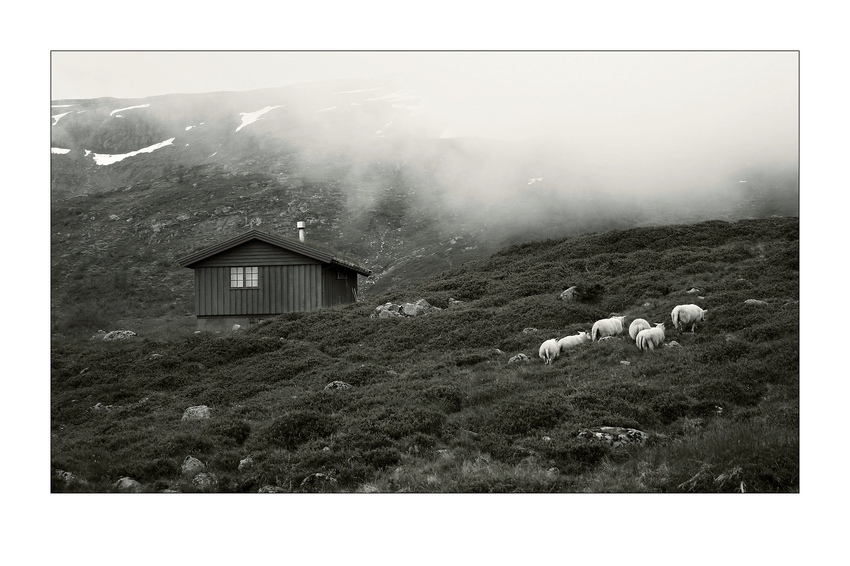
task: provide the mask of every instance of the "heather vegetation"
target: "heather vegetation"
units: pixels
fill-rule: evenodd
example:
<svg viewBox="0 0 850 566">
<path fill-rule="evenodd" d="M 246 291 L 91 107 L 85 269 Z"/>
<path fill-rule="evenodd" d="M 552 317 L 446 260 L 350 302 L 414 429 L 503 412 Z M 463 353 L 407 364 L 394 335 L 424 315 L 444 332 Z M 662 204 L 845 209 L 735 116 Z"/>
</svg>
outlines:
<svg viewBox="0 0 850 566">
<path fill-rule="evenodd" d="M 69 472 L 79 480 L 69 482 L 53 472 L 51 491 L 108 492 L 125 475 L 139 481 L 142 491 L 307 492 L 799 492 L 799 239 L 797 218 L 772 218 L 621 230 L 521 244 L 349 306 L 282 316 L 237 333 L 151 332 L 113 343 L 62 336 L 53 340 L 51 356 L 51 469 Z M 536 354 L 542 340 L 577 333 L 613 313 L 667 324 L 667 342 L 679 345 L 641 353 L 627 336 L 579 346 L 547 367 Z M 616 446 L 579 436 L 580 430 L 603 426 L 635 428 L 647 434 L 646 442 Z M 424 299 L 443 310 L 411 318 L 370 318 L 376 305 Z M 672 307 L 693 302 L 710 312 L 694 333 L 678 333 L 669 322 Z M 181 476 L 181 464 L 188 455 L 201 460 L 215 482 L 201 485 Z M 212 409 L 208 420 L 181 421 L 185 408 L 202 404 Z M 73 319 L 95 324 L 99 313 L 81 307 Z M 560 300 L 559 293 L 574 285 L 580 291 L 575 301 Z M 132 274 L 115 286 L 132 289 Z M 508 363 L 519 352 L 531 361 Z M 351 388 L 325 388 L 337 380 Z"/>
</svg>

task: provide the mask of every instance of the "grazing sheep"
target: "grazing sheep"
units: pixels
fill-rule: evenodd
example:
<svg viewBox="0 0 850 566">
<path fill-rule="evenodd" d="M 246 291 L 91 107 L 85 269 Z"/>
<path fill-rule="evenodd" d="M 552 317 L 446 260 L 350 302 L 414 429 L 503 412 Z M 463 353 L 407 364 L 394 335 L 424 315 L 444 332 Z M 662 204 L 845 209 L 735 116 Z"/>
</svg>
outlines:
<svg viewBox="0 0 850 566">
<path fill-rule="evenodd" d="M 590 335 L 585 331 L 581 331 L 574 335 L 568 336 L 560 339 L 557 343 L 558 347 L 559 355 L 565 353 L 568 349 L 573 348 L 584 343 L 584 342 L 591 341 Z"/>
<path fill-rule="evenodd" d="M 651 326 L 646 320 L 641 318 L 637 318 L 630 324 L 629 329 L 629 334 L 630 338 L 634 340 L 639 332 L 642 330 L 651 328 Z"/>
<path fill-rule="evenodd" d="M 704 321 L 708 312 L 697 305 L 691 304 L 687 305 L 679 305 L 674 308 L 671 313 L 672 322 L 674 326 L 680 333 L 684 331 L 684 328 L 690 325 L 690 332 L 694 332 L 696 323 Z"/>
<path fill-rule="evenodd" d="M 543 359 L 545 364 L 551 364 L 559 356 L 558 339 L 549 339 L 542 343 L 539 350 L 539 356 Z"/>
<path fill-rule="evenodd" d="M 596 321 L 593 325 L 591 332 L 592 341 L 597 341 L 606 336 L 616 336 L 622 334 L 625 320 L 625 316 L 616 316 Z"/>
<path fill-rule="evenodd" d="M 660 347 L 665 342 L 665 324 L 663 323 L 657 323 L 655 328 L 651 328 L 642 330 L 637 334 L 635 341 L 638 348 L 642 351 L 646 349 L 654 350 L 656 347 Z"/>
</svg>

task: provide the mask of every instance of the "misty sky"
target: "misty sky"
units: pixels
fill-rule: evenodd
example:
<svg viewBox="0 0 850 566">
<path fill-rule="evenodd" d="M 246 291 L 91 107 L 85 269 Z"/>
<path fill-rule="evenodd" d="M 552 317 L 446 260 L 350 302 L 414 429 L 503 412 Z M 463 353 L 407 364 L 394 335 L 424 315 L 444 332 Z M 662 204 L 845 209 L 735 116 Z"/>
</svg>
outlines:
<svg viewBox="0 0 850 566">
<path fill-rule="evenodd" d="M 615 181 L 622 174 L 630 175 L 635 183 L 656 183 L 654 172 L 663 167 L 668 180 L 693 176 L 701 170 L 710 171 L 755 163 L 796 163 L 798 150 L 798 53 L 793 51 L 668 51 L 646 52 L 633 51 L 373 52 L 53 52 L 51 58 L 52 98 L 138 98 L 161 94 L 249 90 L 330 79 L 391 76 L 403 90 L 422 97 L 426 114 L 449 125 L 448 134 L 458 137 L 472 136 L 511 140 L 546 140 Z"/>
</svg>

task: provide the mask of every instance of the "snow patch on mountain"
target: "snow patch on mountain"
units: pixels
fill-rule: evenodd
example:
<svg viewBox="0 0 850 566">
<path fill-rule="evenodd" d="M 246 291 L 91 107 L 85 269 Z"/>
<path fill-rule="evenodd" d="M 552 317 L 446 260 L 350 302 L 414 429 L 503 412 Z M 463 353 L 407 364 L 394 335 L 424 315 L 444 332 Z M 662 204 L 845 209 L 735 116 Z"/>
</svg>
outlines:
<svg viewBox="0 0 850 566">
<path fill-rule="evenodd" d="M 72 112 L 67 112 L 59 114 L 55 115 L 52 115 L 51 117 L 53 120 L 53 124 L 51 125 L 55 126 L 61 118 L 71 113 Z"/>
<path fill-rule="evenodd" d="M 139 105 L 127 107 L 116 109 L 110 112 L 111 116 L 117 113 L 125 110 L 129 110 L 139 108 L 146 108 L 150 106 L 150 104 L 142 104 L 144 105 Z"/>
<path fill-rule="evenodd" d="M 104 154 L 94 153 L 87 150 L 85 155 L 88 156 L 89 154 L 93 155 L 94 162 L 98 165 L 107 165 L 112 164 L 142 153 L 151 153 L 156 150 L 166 146 L 171 145 L 175 138 L 171 138 L 167 140 L 138 150 L 123 154 Z"/>
<path fill-rule="evenodd" d="M 51 153 L 56 154 L 66 154 L 70 152 L 72 150 L 68 149 L 61 148 L 55 147 L 51 147 Z"/>
<path fill-rule="evenodd" d="M 281 105 L 274 106 L 267 106 L 260 110 L 253 112 L 247 113 L 243 112 L 239 114 L 242 120 L 242 124 L 234 131 L 237 132 L 244 127 L 260 119 L 261 116 L 272 110 L 283 106 Z"/>
</svg>

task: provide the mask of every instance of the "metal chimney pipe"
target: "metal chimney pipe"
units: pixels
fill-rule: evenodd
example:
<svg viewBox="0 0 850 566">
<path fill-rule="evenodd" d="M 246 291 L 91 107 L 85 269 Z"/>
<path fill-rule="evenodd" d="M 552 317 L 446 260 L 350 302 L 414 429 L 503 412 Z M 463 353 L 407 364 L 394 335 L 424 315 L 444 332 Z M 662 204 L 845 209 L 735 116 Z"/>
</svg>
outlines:
<svg viewBox="0 0 850 566">
<path fill-rule="evenodd" d="M 302 221 L 298 221 L 297 223 L 298 235 L 299 241 L 304 242 L 305 240 L 305 236 L 306 222 Z"/>
</svg>

